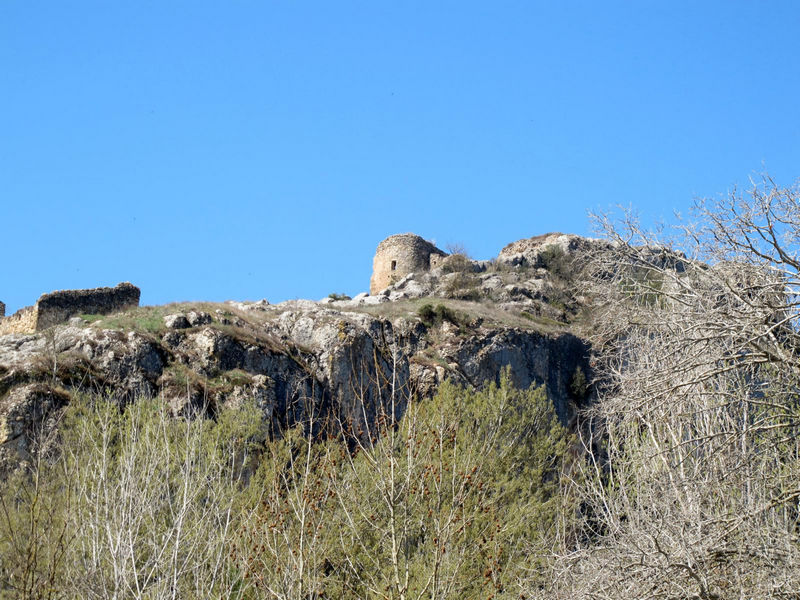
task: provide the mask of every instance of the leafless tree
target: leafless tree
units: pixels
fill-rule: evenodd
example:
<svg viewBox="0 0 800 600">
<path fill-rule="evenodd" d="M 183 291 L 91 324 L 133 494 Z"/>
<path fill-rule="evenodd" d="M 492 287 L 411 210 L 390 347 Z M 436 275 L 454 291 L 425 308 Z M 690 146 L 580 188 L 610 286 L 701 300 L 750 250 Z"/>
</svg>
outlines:
<svg viewBox="0 0 800 600">
<path fill-rule="evenodd" d="M 319 435 L 326 430 L 329 416 L 314 399 L 300 396 L 298 400 L 304 406 L 302 419 L 292 427 L 284 430 L 280 438 L 268 444 L 260 460 L 260 469 L 250 484 L 256 502 L 250 507 L 245 507 L 241 529 L 233 543 L 235 563 L 250 591 L 248 597 L 278 600 L 301 600 L 324 597 L 326 568 L 329 558 L 330 520 L 334 505 L 333 472 L 344 459 L 348 449 L 336 440 L 327 440 Z"/>
<path fill-rule="evenodd" d="M 0 598 L 17 598 L 27 600 L 54 600 L 65 596 L 64 591 L 58 588 L 60 574 L 74 538 L 67 521 L 72 499 L 72 490 L 63 488 L 45 475 L 49 454 L 48 449 L 54 442 L 54 431 L 46 427 L 44 419 L 36 428 L 38 433 L 32 436 L 30 462 L 10 475 L 2 484 L 0 491 Z M 53 467 L 59 469 L 61 464 Z"/>
<path fill-rule="evenodd" d="M 230 566 L 229 555 L 235 515 L 234 504 L 242 477 L 241 426 L 227 428 L 201 420 L 175 420 L 161 402 L 141 398 L 121 412 L 115 402 L 94 398 L 94 406 L 82 413 L 74 410 L 62 461 L 67 475 L 66 484 L 75 494 L 69 512 L 69 530 L 75 534 L 61 585 L 79 597 L 104 599 L 133 598 L 175 599 L 180 598 L 241 597 L 243 590 Z"/>
<path fill-rule="evenodd" d="M 735 191 L 721 200 L 698 202 L 694 222 L 681 227 L 673 237 L 645 232 L 630 215 L 620 224 L 601 216 L 597 221 L 609 241 L 588 261 L 587 295 L 594 303 L 593 337 L 601 396 L 595 408 L 585 416 L 584 440 L 589 460 L 581 483 L 586 517 L 583 539 L 556 560 L 550 597 L 625 598 L 795 598 L 800 590 L 800 443 L 800 355 L 798 296 L 800 273 L 800 188 L 781 188 L 765 176 L 744 195 Z"/>
</svg>

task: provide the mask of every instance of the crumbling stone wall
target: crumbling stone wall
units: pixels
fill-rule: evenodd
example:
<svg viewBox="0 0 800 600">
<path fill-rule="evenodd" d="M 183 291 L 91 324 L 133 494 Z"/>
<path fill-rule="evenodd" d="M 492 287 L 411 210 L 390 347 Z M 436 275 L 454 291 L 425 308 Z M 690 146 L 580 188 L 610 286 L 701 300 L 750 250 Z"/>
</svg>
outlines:
<svg viewBox="0 0 800 600">
<path fill-rule="evenodd" d="M 15 333 L 33 333 L 36 329 L 36 312 L 34 306 L 28 306 L 19 310 L 12 315 L 7 317 L 0 318 L 0 335 L 5 335 Z"/>
<path fill-rule="evenodd" d="M 53 325 L 67 321 L 70 317 L 81 314 L 106 314 L 138 306 L 140 297 L 140 289 L 125 281 L 112 288 L 106 287 L 90 289 L 58 291 L 42 295 L 34 306 L 21 309 L 11 316 L 0 318 L 0 335 L 12 333 L 31 333 L 45 329 Z"/>
<path fill-rule="evenodd" d="M 447 254 L 421 237 L 411 233 L 394 235 L 387 238 L 378 245 L 373 262 L 373 270 L 370 285 L 370 294 L 376 294 L 409 273 L 426 271 L 438 264 Z"/>
<path fill-rule="evenodd" d="M 67 320 L 72 316 L 80 314 L 106 314 L 138 306 L 140 297 L 140 289 L 125 281 L 112 288 L 107 287 L 84 290 L 64 290 L 42 295 L 37 302 L 36 306 L 38 311 L 36 330 L 41 330 Z"/>
</svg>

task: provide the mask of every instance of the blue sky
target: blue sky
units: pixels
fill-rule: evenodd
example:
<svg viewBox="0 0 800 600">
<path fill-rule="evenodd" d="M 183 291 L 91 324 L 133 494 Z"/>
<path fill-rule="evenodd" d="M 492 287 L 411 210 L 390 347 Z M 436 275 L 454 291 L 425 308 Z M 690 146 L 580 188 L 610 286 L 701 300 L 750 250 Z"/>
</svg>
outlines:
<svg viewBox="0 0 800 600">
<path fill-rule="evenodd" d="M 800 3 L 794 1 L 418 2 L 265 2 L 120 2 L 3 0 L 0 6 L 0 298 L 11 312 L 53 289 L 94 287 L 129 280 L 141 287 L 144 305 L 189 300 L 321 298 L 332 292 L 356 293 L 367 289 L 375 246 L 389 234 L 412 231 L 439 243 L 462 243 L 476 259 L 493 257 L 506 243 L 552 230 L 590 234 L 587 212 L 619 204 L 635 206 L 647 221 L 687 211 L 695 197 L 720 195 L 764 168 L 785 186 L 800 176 Z"/>
</svg>

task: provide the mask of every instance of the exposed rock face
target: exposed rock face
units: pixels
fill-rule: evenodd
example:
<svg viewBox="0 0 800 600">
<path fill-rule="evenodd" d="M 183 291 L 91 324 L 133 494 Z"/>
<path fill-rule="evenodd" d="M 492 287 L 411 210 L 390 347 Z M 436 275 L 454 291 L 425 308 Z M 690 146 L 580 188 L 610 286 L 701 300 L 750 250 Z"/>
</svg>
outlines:
<svg viewBox="0 0 800 600">
<path fill-rule="evenodd" d="M 370 294 L 374 295 L 408 274 L 418 272 L 424 272 L 435 266 L 447 254 L 417 235 L 408 233 L 389 236 L 378 245 L 373 262 L 373 271 L 370 284 Z"/>
<path fill-rule="evenodd" d="M 568 422 L 573 413 L 574 403 L 583 399 L 570 396 L 570 383 L 577 368 L 588 372 L 587 358 L 589 353 L 589 344 L 571 334 L 563 334 L 555 336 L 547 336 L 515 329 L 488 332 L 485 336 L 470 338 L 459 345 L 455 357 L 457 364 L 462 365 L 462 372 L 468 381 L 477 385 L 494 378 L 505 367 L 510 367 L 512 380 L 519 387 L 524 389 L 532 385 L 546 385 L 555 410 L 562 422 Z"/>
<path fill-rule="evenodd" d="M 598 244 L 606 244 L 606 242 L 591 239 L 571 234 L 551 233 L 516 241 L 505 246 L 498 255 L 498 262 L 508 265 L 526 265 L 532 267 L 544 267 L 543 254 L 547 252 L 555 252 L 568 257 L 572 257 L 590 251 L 592 247 Z"/>
<path fill-rule="evenodd" d="M 417 236 L 392 236 L 396 239 L 378 254 L 416 269 L 377 294 L 321 303 L 299 299 L 274 305 L 266 301 L 203 305 L 155 307 L 134 313 L 144 325 L 125 331 L 110 329 L 103 319 L 91 324 L 77 318 L 42 333 L 0 336 L 0 470 L 19 463 L 39 442 L 38 438 L 76 391 L 110 391 L 121 404 L 142 396 L 161 397 L 175 414 L 215 414 L 219 410 L 253 401 L 274 431 L 313 415 L 334 420 L 361 436 L 369 428 L 379 407 L 394 400 L 400 413 L 407 402 L 431 396 L 445 379 L 476 388 L 498 379 L 502 368 L 510 367 L 513 381 L 520 386 L 543 385 L 561 421 L 570 422 L 583 398 L 572 397 L 569 384 L 578 369 L 591 380 L 588 345 L 569 328 L 578 303 L 571 295 L 569 283 L 536 258 L 543 246 L 527 239 L 507 247 L 497 261 L 473 261 L 457 255 L 449 257 Z M 585 243 L 569 235 L 547 242 L 562 245 L 570 253 Z M 392 255 L 398 248 L 409 253 Z"/>
<path fill-rule="evenodd" d="M 170 329 L 184 329 L 190 327 L 190 323 L 184 314 L 172 314 L 164 317 L 164 322 L 166 327 Z"/>
<path fill-rule="evenodd" d="M 0 430 L 4 425 L 0 450 L 6 465 L 25 458 L 31 444 L 37 443 L 35 423 L 52 418 L 66 402 L 63 390 L 111 390 L 121 403 L 159 394 L 175 413 L 212 412 L 252 397 L 274 429 L 314 414 L 337 419 L 355 432 L 364 431 L 380 405 L 389 399 L 393 388 L 400 413 L 410 398 L 431 395 L 445 378 L 476 387 L 497 379 L 501 368 L 508 364 L 518 385 L 545 384 L 561 419 L 568 422 L 575 407 L 568 393 L 569 377 L 579 365 L 588 371 L 586 346 L 572 334 L 549 335 L 513 328 L 492 329 L 479 325 L 461 330 L 446 323 L 427 327 L 414 318 L 393 320 L 352 312 L 341 312 L 318 306 L 275 311 L 264 321 L 242 319 L 242 327 L 221 326 L 219 322 L 183 329 L 165 329 L 162 336 L 89 327 L 59 326 L 49 341 L 44 334 L 0 337 Z"/>
<path fill-rule="evenodd" d="M 33 452 L 46 450 L 54 441 L 54 432 L 59 411 L 69 401 L 66 395 L 41 384 L 26 384 L 15 388 L 0 398 L 0 473 L 8 472 L 20 463 L 29 461 Z"/>
<path fill-rule="evenodd" d="M 186 316 L 188 322 L 190 326 L 195 327 L 203 325 L 209 324 L 214 320 L 209 313 L 202 311 L 189 311 Z"/>
</svg>

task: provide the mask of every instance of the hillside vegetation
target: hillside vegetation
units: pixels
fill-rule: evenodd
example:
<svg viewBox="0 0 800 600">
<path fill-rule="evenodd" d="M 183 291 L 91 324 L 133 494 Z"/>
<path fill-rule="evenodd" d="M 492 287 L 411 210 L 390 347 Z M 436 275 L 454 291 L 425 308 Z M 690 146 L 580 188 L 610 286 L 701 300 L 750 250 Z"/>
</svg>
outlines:
<svg viewBox="0 0 800 600">
<path fill-rule="evenodd" d="M 0 443 L 4 482 L 0 488 L 0 598 L 451 599 L 689 599 L 800 598 L 800 187 L 782 188 L 766 177 L 745 194 L 697 204 L 695 216 L 668 237 L 644 232 L 630 214 L 619 222 L 597 217 L 604 241 L 552 234 L 509 244 L 495 261 L 472 261 L 463 254 L 450 255 L 429 272 L 407 275 L 376 296 L 305 301 L 151 307 L 100 318 L 89 315 L 36 336 L 10 336 L 0 340 Z"/>
<path fill-rule="evenodd" d="M 614 246 L 591 261 L 587 293 L 593 296 L 596 315 L 592 338 L 597 357 L 599 399 L 584 415 L 585 425 L 581 430 L 586 453 L 581 489 L 583 526 L 575 544 L 559 551 L 547 595 L 552 598 L 797 598 L 800 593 L 800 318 L 797 301 L 800 282 L 800 188 L 781 188 L 766 178 L 744 196 L 734 193 L 725 199 L 697 203 L 695 221 L 678 230 L 674 239 L 647 235 L 631 217 L 620 224 L 599 220 Z"/>
<path fill-rule="evenodd" d="M 577 506 L 563 490 L 573 457 L 572 441 L 540 389 L 515 390 L 507 377 L 478 393 L 445 384 L 431 401 L 411 404 L 399 422 L 391 412 L 380 412 L 368 432 L 351 432 L 311 411 L 307 420 L 268 440 L 254 405 L 227 410 L 217 419 L 174 419 L 159 400 L 138 400 L 121 411 L 117 403 L 95 395 L 70 404 L 60 428 L 59 450 L 8 481 L 0 495 L 0 598 L 405 598 L 516 597 L 532 583 L 551 548 L 569 533 Z"/>
</svg>

